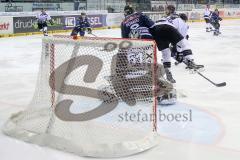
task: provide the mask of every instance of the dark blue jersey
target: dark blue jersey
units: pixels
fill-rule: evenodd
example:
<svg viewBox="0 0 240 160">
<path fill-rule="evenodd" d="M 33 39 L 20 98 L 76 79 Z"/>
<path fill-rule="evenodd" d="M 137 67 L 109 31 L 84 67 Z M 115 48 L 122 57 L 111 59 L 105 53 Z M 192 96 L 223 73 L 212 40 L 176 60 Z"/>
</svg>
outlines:
<svg viewBox="0 0 240 160">
<path fill-rule="evenodd" d="M 210 20 L 214 22 L 219 22 L 217 21 L 222 20 L 219 16 L 219 14 L 215 12 L 214 11 L 211 15 Z"/>
<path fill-rule="evenodd" d="M 89 22 L 87 18 L 85 18 L 79 17 L 76 21 L 76 27 L 79 28 L 83 29 L 88 28 L 90 28 L 91 27 Z"/>
<path fill-rule="evenodd" d="M 135 38 L 148 39 L 152 39 L 152 36 L 149 31 L 149 28 L 153 27 L 153 26 L 155 23 L 147 16 L 141 13 L 133 13 L 133 14 L 126 16 L 124 20 L 121 25 L 122 38 Z"/>
</svg>

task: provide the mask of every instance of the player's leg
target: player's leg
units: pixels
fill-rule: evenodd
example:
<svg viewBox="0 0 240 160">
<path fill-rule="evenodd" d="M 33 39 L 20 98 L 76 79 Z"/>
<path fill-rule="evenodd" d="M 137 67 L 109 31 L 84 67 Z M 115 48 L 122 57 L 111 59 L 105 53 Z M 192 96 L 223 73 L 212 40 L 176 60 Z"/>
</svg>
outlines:
<svg viewBox="0 0 240 160">
<path fill-rule="evenodd" d="M 220 23 L 217 21 L 215 25 L 216 27 L 214 34 L 214 35 L 218 35 L 222 33 L 219 31 L 220 27 Z"/>
<path fill-rule="evenodd" d="M 214 30 L 212 28 L 211 22 L 210 24 L 210 19 L 208 19 L 208 25 L 209 31 L 210 31 Z"/>
<path fill-rule="evenodd" d="M 164 38 L 172 44 L 172 45 L 176 47 L 175 50 L 175 57 L 178 61 L 179 59 L 177 58 L 184 58 L 181 60 L 186 59 L 193 59 L 192 56 L 192 52 L 190 48 L 189 42 L 179 33 L 177 29 L 176 30 L 173 26 L 167 25 L 165 27 L 165 31 L 164 31 L 166 35 L 166 38 Z M 181 53 L 183 54 L 183 57 L 178 57 L 180 52 Z"/>
<path fill-rule="evenodd" d="M 171 51 L 169 47 L 169 44 L 171 44 L 167 41 L 162 40 L 164 39 L 157 39 L 156 43 L 157 43 L 158 48 L 162 53 L 162 58 L 163 66 L 165 70 L 166 74 L 166 78 L 169 82 L 174 83 L 176 83 L 175 79 L 174 79 L 172 74 L 171 71 Z"/>
<path fill-rule="evenodd" d="M 71 33 L 71 37 L 72 35 L 74 39 L 77 39 L 77 35 L 79 31 L 77 27 L 74 27 Z"/>
<path fill-rule="evenodd" d="M 209 25 L 209 18 L 205 17 L 204 19 L 206 24 L 206 32 L 209 32 L 209 28 L 210 30 Z"/>
<path fill-rule="evenodd" d="M 37 23 L 39 31 L 43 32 L 41 31 L 43 31 L 43 27 L 42 23 L 37 22 L 39 23 Z"/>
<path fill-rule="evenodd" d="M 170 43 L 169 38 L 169 32 L 170 32 L 168 28 L 169 25 L 162 24 L 164 25 L 158 25 L 151 29 L 150 30 L 150 31 L 153 36 L 153 37 L 157 44 L 158 50 L 160 50 L 162 53 L 162 59 L 164 68 L 166 72 L 166 77 L 170 82 L 175 83 L 176 82 L 173 77 L 171 71 L 171 52 L 169 46 Z M 181 38 L 183 38 L 182 35 Z M 172 27 L 171 25 L 170 27 Z"/>
<path fill-rule="evenodd" d="M 82 30 L 81 29 L 79 33 L 81 37 L 84 37 L 85 33 L 86 32 Z"/>
<path fill-rule="evenodd" d="M 168 26 L 166 32 L 168 36 L 167 37 L 169 42 L 174 46 L 176 46 L 177 52 L 175 59 L 180 62 L 184 62 L 187 66 L 187 68 L 191 69 L 195 68 L 196 69 L 202 68 L 204 66 L 202 65 L 197 65 L 194 63 L 193 54 L 189 43 L 174 27 L 170 26 Z"/>
<path fill-rule="evenodd" d="M 47 27 L 48 27 L 46 22 L 45 22 L 41 25 L 43 25 L 43 32 L 44 36 L 48 36 L 48 34 L 47 29 L 48 31 Z"/>
<path fill-rule="evenodd" d="M 176 83 L 175 79 L 174 79 L 172 74 L 171 71 L 171 53 L 170 48 L 166 48 L 162 50 L 161 49 L 162 55 L 162 59 L 164 68 L 166 73 L 166 77 L 168 81 L 172 83 Z M 169 43 L 168 44 L 169 46 Z"/>
<path fill-rule="evenodd" d="M 218 33 L 218 23 L 216 21 L 212 21 L 211 23 L 214 28 L 213 36 L 214 35 L 216 35 L 217 37 Z"/>
</svg>

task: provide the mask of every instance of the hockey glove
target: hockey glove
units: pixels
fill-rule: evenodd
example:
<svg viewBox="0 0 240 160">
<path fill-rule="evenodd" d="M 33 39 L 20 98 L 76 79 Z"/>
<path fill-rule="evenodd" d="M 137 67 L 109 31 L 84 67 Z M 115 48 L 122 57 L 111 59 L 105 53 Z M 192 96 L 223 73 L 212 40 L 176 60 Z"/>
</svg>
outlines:
<svg viewBox="0 0 240 160">
<path fill-rule="evenodd" d="M 176 61 L 178 61 L 180 64 L 182 62 L 184 58 L 184 54 L 181 52 L 177 52 L 175 57 Z"/>
<path fill-rule="evenodd" d="M 88 35 L 89 34 L 93 33 L 92 32 L 92 29 L 91 28 L 87 28 Z"/>
<path fill-rule="evenodd" d="M 49 20 L 50 24 L 53 25 L 54 25 L 53 21 L 51 20 Z"/>
<path fill-rule="evenodd" d="M 222 21 L 222 18 L 219 17 L 219 21 Z"/>
</svg>

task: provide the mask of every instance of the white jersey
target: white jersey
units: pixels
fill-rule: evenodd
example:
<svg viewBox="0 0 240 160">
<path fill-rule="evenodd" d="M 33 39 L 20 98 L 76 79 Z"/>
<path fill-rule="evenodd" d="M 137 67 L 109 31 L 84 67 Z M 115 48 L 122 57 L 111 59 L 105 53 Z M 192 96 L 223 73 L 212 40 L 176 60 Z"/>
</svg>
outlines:
<svg viewBox="0 0 240 160">
<path fill-rule="evenodd" d="M 174 27 L 173 23 L 170 21 L 168 21 L 170 20 L 165 17 L 161 18 L 160 20 L 156 21 L 156 22 L 152 27 L 156 26 L 157 25 L 162 25 L 166 24 Z"/>
<path fill-rule="evenodd" d="M 204 18 L 209 18 L 210 17 L 210 13 L 211 13 L 209 8 L 206 8 L 204 12 Z"/>
<path fill-rule="evenodd" d="M 174 27 L 178 30 L 183 37 L 186 37 L 188 35 L 188 31 L 189 27 L 186 22 L 182 20 L 179 16 L 180 15 L 174 14 L 172 15 L 171 15 L 167 17 L 168 21 L 172 23 Z"/>
<path fill-rule="evenodd" d="M 35 17 L 38 19 L 38 23 L 45 23 L 47 21 L 51 20 L 51 17 L 49 15 L 45 13 L 46 14 L 40 13 L 42 14 L 39 14 Z"/>
</svg>

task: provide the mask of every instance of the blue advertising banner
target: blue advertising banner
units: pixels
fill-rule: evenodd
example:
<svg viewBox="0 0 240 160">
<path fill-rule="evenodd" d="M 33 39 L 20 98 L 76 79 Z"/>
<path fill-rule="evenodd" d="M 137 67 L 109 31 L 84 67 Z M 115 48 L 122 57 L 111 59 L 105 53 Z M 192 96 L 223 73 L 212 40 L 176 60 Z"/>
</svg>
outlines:
<svg viewBox="0 0 240 160">
<path fill-rule="evenodd" d="M 13 25 L 14 33 L 20 33 L 37 32 L 39 31 L 37 27 L 37 21 L 35 17 L 31 16 L 27 17 L 13 17 Z M 54 23 L 53 25 L 49 25 L 48 29 L 51 30 L 64 30 L 71 29 L 75 26 L 76 20 L 79 16 L 77 15 L 69 15 L 65 16 L 53 16 L 51 17 Z M 92 28 L 97 28 L 106 26 L 106 15 L 99 15 L 95 14 L 97 15 L 88 15 L 88 18 Z"/>
<path fill-rule="evenodd" d="M 87 16 L 92 28 L 97 28 L 106 26 L 106 15 L 89 15 Z M 76 23 L 76 19 L 80 16 L 75 15 L 71 15 L 69 16 L 65 16 L 65 29 L 70 29 L 74 27 Z"/>
</svg>

